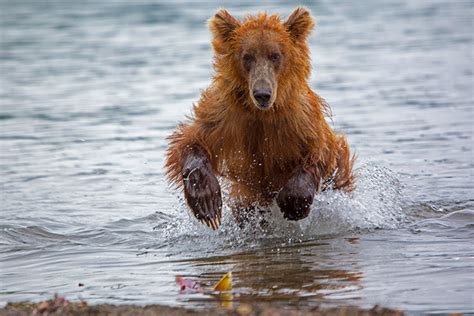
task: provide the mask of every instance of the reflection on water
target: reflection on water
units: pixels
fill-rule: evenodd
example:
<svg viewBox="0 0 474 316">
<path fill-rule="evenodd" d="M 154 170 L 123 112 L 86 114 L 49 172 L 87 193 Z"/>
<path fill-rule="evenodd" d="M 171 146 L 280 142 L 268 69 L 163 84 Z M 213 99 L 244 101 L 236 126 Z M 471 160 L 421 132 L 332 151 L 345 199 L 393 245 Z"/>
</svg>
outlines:
<svg viewBox="0 0 474 316">
<path fill-rule="evenodd" d="M 161 304 L 201 307 L 221 303 L 222 297 L 199 293 L 181 295 L 174 281 L 176 275 L 195 277 L 209 286 L 230 270 L 234 277 L 233 302 L 270 300 L 275 304 L 341 305 L 352 304 L 368 307 L 377 304 L 418 312 L 473 311 L 474 206 L 472 144 L 472 4 L 468 1 L 414 1 L 402 0 L 350 2 L 330 1 L 302 2 L 314 12 L 319 25 L 310 39 L 314 71 L 310 84 L 332 105 L 335 129 L 345 132 L 358 157 L 359 186 L 352 196 L 330 191 L 317 197 L 309 217 L 297 223 L 287 222 L 274 206 L 268 218 L 269 228 L 238 228 L 225 208 L 222 228 L 217 233 L 201 226 L 190 217 L 180 195 L 167 188 L 162 169 L 166 143 L 165 139 L 188 112 L 212 76 L 210 38 L 205 22 L 220 5 L 239 16 L 262 9 L 287 15 L 295 4 L 283 0 L 270 3 L 247 1 L 215 3 L 190 1 L 78 2 L 12 1 L 0 0 L 0 154 L 1 211 L 0 216 L 0 302 L 49 298 L 55 291 L 71 299 L 86 299 L 90 302 Z"/>
<path fill-rule="evenodd" d="M 364 274 L 355 267 L 347 267 L 347 270 L 341 269 L 333 269 L 326 265 L 330 263 L 314 249 L 319 249 L 329 246 L 323 242 L 307 242 L 309 243 L 287 246 L 282 246 L 276 249 L 272 248 L 265 248 L 250 252 L 232 254 L 228 256 L 202 258 L 186 261 L 194 269 L 203 271 L 200 275 L 201 280 L 209 284 L 215 283 L 220 277 L 219 273 L 213 272 L 203 272 L 211 270 L 213 266 L 231 266 L 234 273 L 235 280 L 232 301 L 236 302 L 271 301 L 277 304 L 290 301 L 305 301 L 310 304 L 319 304 L 326 301 L 331 302 L 331 295 L 340 295 L 346 292 L 358 291 L 362 288 L 361 280 Z M 216 298 L 205 295 L 196 295 L 189 301 L 196 302 L 212 301 Z M 350 299 L 356 301 L 357 296 Z"/>
</svg>

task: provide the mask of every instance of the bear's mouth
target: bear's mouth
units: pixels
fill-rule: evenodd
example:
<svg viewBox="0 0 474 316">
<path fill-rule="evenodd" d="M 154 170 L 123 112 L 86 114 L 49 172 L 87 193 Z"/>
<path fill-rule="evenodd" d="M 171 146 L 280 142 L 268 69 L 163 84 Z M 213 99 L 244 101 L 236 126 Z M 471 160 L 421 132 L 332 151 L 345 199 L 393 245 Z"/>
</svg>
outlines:
<svg viewBox="0 0 474 316">
<path fill-rule="evenodd" d="M 262 103 L 257 102 L 253 102 L 255 106 L 257 109 L 265 111 L 266 110 L 270 109 L 272 105 L 272 103 L 268 102 L 260 102 Z"/>
<path fill-rule="evenodd" d="M 264 102 L 256 104 L 257 108 L 264 110 L 269 109 L 271 105 L 269 102 Z"/>
</svg>

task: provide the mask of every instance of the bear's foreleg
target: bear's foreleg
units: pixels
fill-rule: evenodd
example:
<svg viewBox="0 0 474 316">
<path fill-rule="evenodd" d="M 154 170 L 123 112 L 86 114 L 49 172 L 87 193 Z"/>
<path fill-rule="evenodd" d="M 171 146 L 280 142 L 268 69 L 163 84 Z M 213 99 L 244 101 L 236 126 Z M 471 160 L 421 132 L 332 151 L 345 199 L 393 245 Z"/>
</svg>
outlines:
<svg viewBox="0 0 474 316">
<path fill-rule="evenodd" d="M 196 124 L 180 126 L 178 130 L 169 137 L 170 143 L 167 154 L 166 168 L 170 181 L 183 189 L 186 200 L 194 215 L 197 219 L 214 229 L 217 229 L 221 222 L 222 203 L 221 190 L 217 179 L 208 153 L 201 144 L 205 144 L 202 140 L 202 132 Z"/>
<path fill-rule="evenodd" d="M 320 189 L 320 183 L 319 176 L 316 172 L 316 168 L 311 168 L 311 169 L 299 167 L 292 175 L 284 187 L 279 192 L 276 199 L 278 205 L 283 213 L 285 218 L 289 220 L 299 220 L 308 216 L 310 211 L 310 207 L 313 202 L 315 193 Z"/>
</svg>

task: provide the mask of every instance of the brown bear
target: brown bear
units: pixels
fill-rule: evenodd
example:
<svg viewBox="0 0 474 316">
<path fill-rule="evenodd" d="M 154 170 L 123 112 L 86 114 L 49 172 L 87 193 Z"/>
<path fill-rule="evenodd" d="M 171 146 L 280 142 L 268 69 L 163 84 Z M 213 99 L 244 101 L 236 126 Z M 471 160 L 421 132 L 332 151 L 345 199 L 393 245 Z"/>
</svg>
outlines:
<svg viewBox="0 0 474 316">
<path fill-rule="evenodd" d="M 166 166 L 170 182 L 183 189 L 186 200 L 196 218 L 216 230 L 221 223 L 222 197 L 217 175 L 229 180 L 232 212 L 240 222 L 255 206 L 266 207 L 275 199 L 285 218 L 289 220 L 300 220 L 308 215 L 316 192 L 329 188 L 351 191 L 354 186 L 353 163 L 346 138 L 333 132 L 325 118 L 328 107 L 324 100 L 311 89 L 308 83 L 311 67 L 307 38 L 314 25 L 310 12 L 304 8 L 298 8 L 283 22 L 278 15 L 257 14 L 240 21 L 223 9 L 218 11 L 209 23 L 213 37 L 212 44 L 215 54 L 214 65 L 215 73 L 211 85 L 203 92 L 199 101 L 194 107 L 194 116 L 189 123 L 179 125 L 178 129 L 169 138 Z"/>
</svg>

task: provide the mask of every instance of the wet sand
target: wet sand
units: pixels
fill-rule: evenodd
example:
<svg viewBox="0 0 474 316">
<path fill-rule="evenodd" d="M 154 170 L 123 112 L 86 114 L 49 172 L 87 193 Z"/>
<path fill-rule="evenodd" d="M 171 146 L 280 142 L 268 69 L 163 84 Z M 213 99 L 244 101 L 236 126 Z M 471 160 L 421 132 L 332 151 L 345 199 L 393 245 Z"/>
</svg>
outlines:
<svg viewBox="0 0 474 316">
<path fill-rule="evenodd" d="M 267 303 L 255 303 L 249 304 L 243 303 L 231 308 L 220 307 L 200 309 L 192 309 L 172 307 L 157 305 L 138 306 L 136 305 L 113 305 L 109 304 L 89 305 L 85 302 L 72 302 L 64 301 L 58 305 L 53 298 L 52 300 L 36 303 L 20 302 L 22 303 L 10 303 L 0 310 L 0 315 L 171 315 L 242 315 L 269 315 L 336 315 L 340 316 L 351 315 L 369 316 L 376 315 L 405 315 L 402 311 L 375 306 L 371 309 L 363 309 L 351 306 L 332 308 L 323 308 L 293 305 L 277 306 Z"/>
</svg>

